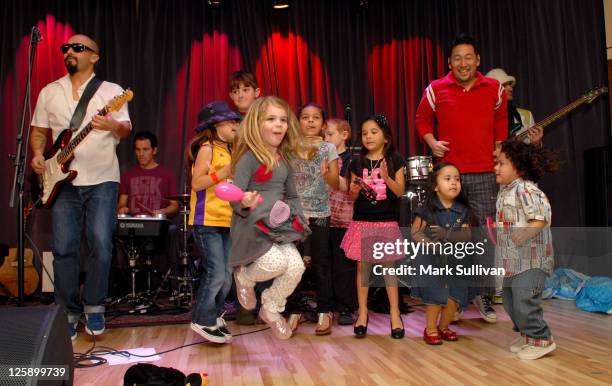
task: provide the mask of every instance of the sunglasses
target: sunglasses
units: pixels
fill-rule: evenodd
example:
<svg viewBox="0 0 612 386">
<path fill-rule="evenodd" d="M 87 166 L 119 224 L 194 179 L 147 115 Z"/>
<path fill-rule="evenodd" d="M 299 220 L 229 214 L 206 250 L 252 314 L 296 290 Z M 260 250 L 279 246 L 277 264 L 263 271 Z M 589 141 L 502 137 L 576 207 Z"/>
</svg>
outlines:
<svg viewBox="0 0 612 386">
<path fill-rule="evenodd" d="M 82 43 L 67 43 L 60 46 L 61 52 L 65 55 L 71 47 L 75 53 L 80 53 L 86 50 L 96 53 L 98 53 L 96 51 L 89 47 L 88 47 Z"/>
</svg>

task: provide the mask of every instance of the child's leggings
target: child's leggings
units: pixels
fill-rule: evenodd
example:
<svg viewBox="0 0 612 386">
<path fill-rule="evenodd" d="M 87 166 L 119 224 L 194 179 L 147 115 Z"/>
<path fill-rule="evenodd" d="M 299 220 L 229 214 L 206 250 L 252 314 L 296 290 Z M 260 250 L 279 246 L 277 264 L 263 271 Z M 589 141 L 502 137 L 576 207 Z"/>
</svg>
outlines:
<svg viewBox="0 0 612 386">
<path fill-rule="evenodd" d="M 239 279 L 245 285 L 254 287 L 256 282 L 268 281 L 274 279 L 272 285 L 262 292 L 262 306 L 271 312 L 280 313 L 284 311 L 287 298 L 294 290 L 300 281 L 305 268 L 302 258 L 294 244 L 290 243 L 283 244 L 274 244 L 269 251 L 247 266 L 245 271 L 240 274 Z"/>
</svg>

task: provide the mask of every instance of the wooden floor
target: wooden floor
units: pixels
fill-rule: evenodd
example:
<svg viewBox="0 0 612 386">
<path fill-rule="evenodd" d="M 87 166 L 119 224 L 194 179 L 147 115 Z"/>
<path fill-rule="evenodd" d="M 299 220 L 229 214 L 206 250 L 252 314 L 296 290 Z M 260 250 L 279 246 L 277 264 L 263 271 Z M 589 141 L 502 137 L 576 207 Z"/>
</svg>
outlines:
<svg viewBox="0 0 612 386">
<path fill-rule="evenodd" d="M 440 346 L 427 346 L 421 338 L 424 325 L 424 308 L 417 306 L 417 311 L 403 316 L 407 335 L 402 341 L 389 338 L 389 320 L 387 315 L 371 314 L 367 338 L 359 340 L 353 337 L 351 326 L 334 326 L 332 335 L 320 337 L 314 335 L 315 324 L 302 324 L 297 334 L 289 341 L 279 341 L 272 337 L 269 330 L 235 337 L 231 344 L 219 346 L 205 343 L 164 354 L 161 360 L 153 363 L 159 366 L 172 367 L 187 373 L 196 372 L 208 372 L 211 385 L 479 385 L 502 384 L 563 385 L 612 385 L 612 316 L 583 312 L 575 308 L 573 302 L 550 300 L 545 302 L 545 318 L 553 331 L 558 349 L 548 356 L 534 361 L 522 361 L 509 352 L 508 347 L 515 336 L 511 331 L 511 324 L 501 305 L 496 306 L 500 320 L 494 325 L 482 322 L 473 306 L 467 311 L 463 320 L 453 327 L 461 335 L 458 342 L 447 342 Z M 202 341 L 187 325 L 110 329 L 98 340 L 98 344 L 119 349 L 142 347 L 154 347 L 158 352 L 186 344 Z M 104 366 L 88 369 L 76 369 L 75 374 L 75 385 L 121 385 L 124 373 L 130 365 L 120 366 Z M 92 340 L 80 332 L 73 349 L 82 353 L 91 346 Z M 230 323 L 230 329 L 235 335 L 254 330 L 258 326 L 246 328 Z"/>
</svg>

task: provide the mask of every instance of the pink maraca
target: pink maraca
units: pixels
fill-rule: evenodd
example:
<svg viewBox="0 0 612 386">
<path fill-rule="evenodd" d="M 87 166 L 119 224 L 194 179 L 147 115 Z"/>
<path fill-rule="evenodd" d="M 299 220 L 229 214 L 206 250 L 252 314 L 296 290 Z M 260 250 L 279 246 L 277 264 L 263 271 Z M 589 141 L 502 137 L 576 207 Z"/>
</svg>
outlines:
<svg viewBox="0 0 612 386">
<path fill-rule="evenodd" d="M 222 200 L 231 202 L 240 201 L 243 199 L 245 192 L 239 187 L 233 184 L 225 182 L 221 182 L 215 186 L 215 192 L 216 196 Z M 257 203 L 260 204 L 263 202 L 263 198 L 260 196 L 258 199 Z"/>
</svg>

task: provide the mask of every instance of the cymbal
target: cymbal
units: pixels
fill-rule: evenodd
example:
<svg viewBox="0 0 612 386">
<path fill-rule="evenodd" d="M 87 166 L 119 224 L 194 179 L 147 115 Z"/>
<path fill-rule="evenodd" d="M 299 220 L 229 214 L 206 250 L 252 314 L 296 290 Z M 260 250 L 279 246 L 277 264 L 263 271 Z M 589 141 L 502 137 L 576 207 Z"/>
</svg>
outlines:
<svg viewBox="0 0 612 386">
<path fill-rule="evenodd" d="M 180 194 L 169 196 L 164 197 L 169 200 L 182 201 L 188 201 L 190 198 L 190 194 L 184 193 L 186 194 Z"/>
</svg>

